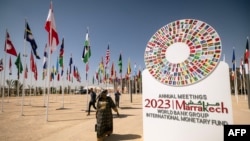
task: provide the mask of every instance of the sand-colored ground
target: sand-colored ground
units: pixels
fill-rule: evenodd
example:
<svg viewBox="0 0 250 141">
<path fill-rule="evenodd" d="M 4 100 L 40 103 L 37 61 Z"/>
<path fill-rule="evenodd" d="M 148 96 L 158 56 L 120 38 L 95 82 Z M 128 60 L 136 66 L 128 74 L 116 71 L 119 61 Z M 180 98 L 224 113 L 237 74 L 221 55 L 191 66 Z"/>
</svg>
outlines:
<svg viewBox="0 0 250 141">
<path fill-rule="evenodd" d="M 43 96 L 26 96 L 24 105 L 22 110 L 21 102 L 22 98 L 20 97 L 16 97 L 4 98 L 3 108 L 3 112 L 0 113 L 0 141 L 96 141 L 96 134 L 94 131 L 95 117 L 95 113 L 94 109 L 88 117 L 86 111 L 87 103 L 86 105 L 87 99 L 86 95 L 64 95 L 64 107 L 62 110 L 62 95 L 50 95 L 50 98 L 48 114 L 48 121 L 46 121 L 46 107 L 44 107 L 44 100 Z M 105 141 L 143 141 L 142 100 L 142 94 L 137 94 L 133 95 L 132 102 L 129 94 L 123 94 L 121 98 L 121 102 L 119 110 L 120 114 L 120 118 L 114 115 L 114 133 L 109 137 L 105 138 Z M 238 103 L 235 96 L 232 96 L 233 114 L 234 124 L 250 124 L 250 111 L 248 108 L 248 102 L 245 96 L 239 96 Z"/>
</svg>

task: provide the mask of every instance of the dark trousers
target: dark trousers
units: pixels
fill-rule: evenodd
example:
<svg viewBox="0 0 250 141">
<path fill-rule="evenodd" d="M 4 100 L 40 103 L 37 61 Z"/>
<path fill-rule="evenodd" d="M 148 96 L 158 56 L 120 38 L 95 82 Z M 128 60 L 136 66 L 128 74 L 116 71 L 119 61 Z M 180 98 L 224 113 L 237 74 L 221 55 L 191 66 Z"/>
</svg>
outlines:
<svg viewBox="0 0 250 141">
<path fill-rule="evenodd" d="M 92 105 L 94 109 L 96 109 L 95 102 L 89 102 L 88 114 L 90 114 L 90 109 Z"/>
<path fill-rule="evenodd" d="M 119 107 L 119 100 L 115 100 L 116 106 Z"/>
</svg>

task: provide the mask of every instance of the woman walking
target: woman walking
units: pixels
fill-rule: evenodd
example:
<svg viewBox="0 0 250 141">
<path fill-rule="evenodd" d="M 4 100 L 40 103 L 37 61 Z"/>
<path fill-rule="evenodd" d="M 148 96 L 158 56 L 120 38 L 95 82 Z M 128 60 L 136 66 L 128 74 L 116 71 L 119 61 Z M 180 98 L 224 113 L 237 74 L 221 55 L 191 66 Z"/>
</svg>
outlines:
<svg viewBox="0 0 250 141">
<path fill-rule="evenodd" d="M 97 109 L 96 116 L 97 122 L 96 127 L 97 137 L 97 141 L 103 141 L 103 138 L 112 134 L 113 130 L 113 120 L 112 109 L 116 112 L 119 117 L 119 113 L 117 108 L 112 98 L 107 96 L 108 92 L 109 91 L 105 90 L 104 91 L 103 90 L 99 96 L 97 104 Z"/>
</svg>

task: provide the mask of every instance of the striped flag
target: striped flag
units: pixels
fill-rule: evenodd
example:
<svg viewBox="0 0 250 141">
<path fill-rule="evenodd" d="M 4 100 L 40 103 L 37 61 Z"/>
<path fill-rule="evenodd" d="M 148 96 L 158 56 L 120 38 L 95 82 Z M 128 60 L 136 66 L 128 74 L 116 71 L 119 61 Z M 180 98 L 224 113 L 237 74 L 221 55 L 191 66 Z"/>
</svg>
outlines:
<svg viewBox="0 0 250 141">
<path fill-rule="evenodd" d="M 108 65 L 110 60 L 110 54 L 109 45 L 108 45 L 106 53 L 106 60 L 105 67 L 106 69 Z"/>
</svg>

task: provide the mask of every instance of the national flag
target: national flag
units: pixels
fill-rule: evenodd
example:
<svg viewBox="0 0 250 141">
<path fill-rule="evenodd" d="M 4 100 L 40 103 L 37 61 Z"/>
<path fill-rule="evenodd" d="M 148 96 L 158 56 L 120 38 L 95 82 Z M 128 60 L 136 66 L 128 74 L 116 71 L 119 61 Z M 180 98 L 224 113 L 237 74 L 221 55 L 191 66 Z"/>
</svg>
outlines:
<svg viewBox="0 0 250 141">
<path fill-rule="evenodd" d="M 59 54 L 59 61 L 60 67 L 63 67 L 63 63 L 64 49 L 64 39 L 63 37 L 62 42 Z"/>
<path fill-rule="evenodd" d="M 2 71 L 4 69 L 3 64 L 3 59 L 1 57 L 0 62 L 0 71 Z"/>
<path fill-rule="evenodd" d="M 18 74 L 17 72 L 18 76 L 18 80 L 19 78 L 19 74 L 22 73 L 23 69 L 22 63 L 21 60 L 20 53 L 19 53 L 15 62 L 16 68 L 17 66 Z"/>
<path fill-rule="evenodd" d="M 10 37 L 9 33 L 6 31 L 6 35 L 5 48 L 6 53 L 8 53 L 12 55 L 17 56 L 17 55 L 14 45 L 13 45 L 11 40 Z"/>
<path fill-rule="evenodd" d="M 118 63 L 119 69 L 119 73 L 122 73 L 122 57 L 121 52 L 119 58 Z"/>
<path fill-rule="evenodd" d="M 69 76 L 71 73 L 71 67 L 73 63 L 72 54 L 71 55 L 69 62 Z"/>
<path fill-rule="evenodd" d="M 106 62 L 105 67 L 106 69 L 110 60 L 110 54 L 109 45 L 108 45 L 106 53 Z"/>
<path fill-rule="evenodd" d="M 60 45 L 59 44 L 59 39 L 58 34 L 56 30 L 56 26 L 54 16 L 52 4 L 52 2 L 51 0 L 50 8 L 49 10 L 47 19 L 45 25 L 45 30 L 48 32 L 49 36 L 48 35 L 49 46 L 52 48 L 49 50 L 54 51 L 56 50 L 56 46 Z"/>
<path fill-rule="evenodd" d="M 26 22 L 26 27 L 24 37 L 25 40 L 26 38 L 26 41 L 30 42 L 30 44 L 32 48 L 33 52 L 36 57 L 36 59 L 40 59 L 40 57 L 37 52 L 37 45 L 34 38 L 31 30 L 29 26 L 27 20 Z"/>
<path fill-rule="evenodd" d="M 232 71 L 235 71 L 235 51 L 233 47 L 233 53 L 232 60 L 233 66 Z"/>
<path fill-rule="evenodd" d="M 85 39 L 84 47 L 82 57 L 83 62 L 86 63 L 87 63 L 89 59 L 91 56 L 91 52 L 89 39 L 88 30 L 87 31 Z"/>
<path fill-rule="evenodd" d="M 42 72 L 43 79 L 42 77 L 43 81 L 47 75 L 47 62 L 48 56 L 47 49 L 47 45 L 46 43 L 44 50 L 44 54 L 43 67 L 43 74 Z"/>
<path fill-rule="evenodd" d="M 24 74 L 25 79 L 29 78 L 28 77 L 28 68 L 26 63 L 26 66 Z"/>
<path fill-rule="evenodd" d="M 47 45 L 46 43 L 44 50 L 44 56 L 43 65 L 43 69 L 45 69 L 46 71 L 47 67 L 47 60 L 48 56 L 47 49 Z"/>
<path fill-rule="evenodd" d="M 11 57 L 10 55 L 9 62 L 9 75 L 12 75 L 12 64 Z"/>
<path fill-rule="evenodd" d="M 30 59 L 30 68 L 32 72 L 35 72 L 35 63 L 34 59 L 33 52 L 31 52 Z"/>
</svg>

